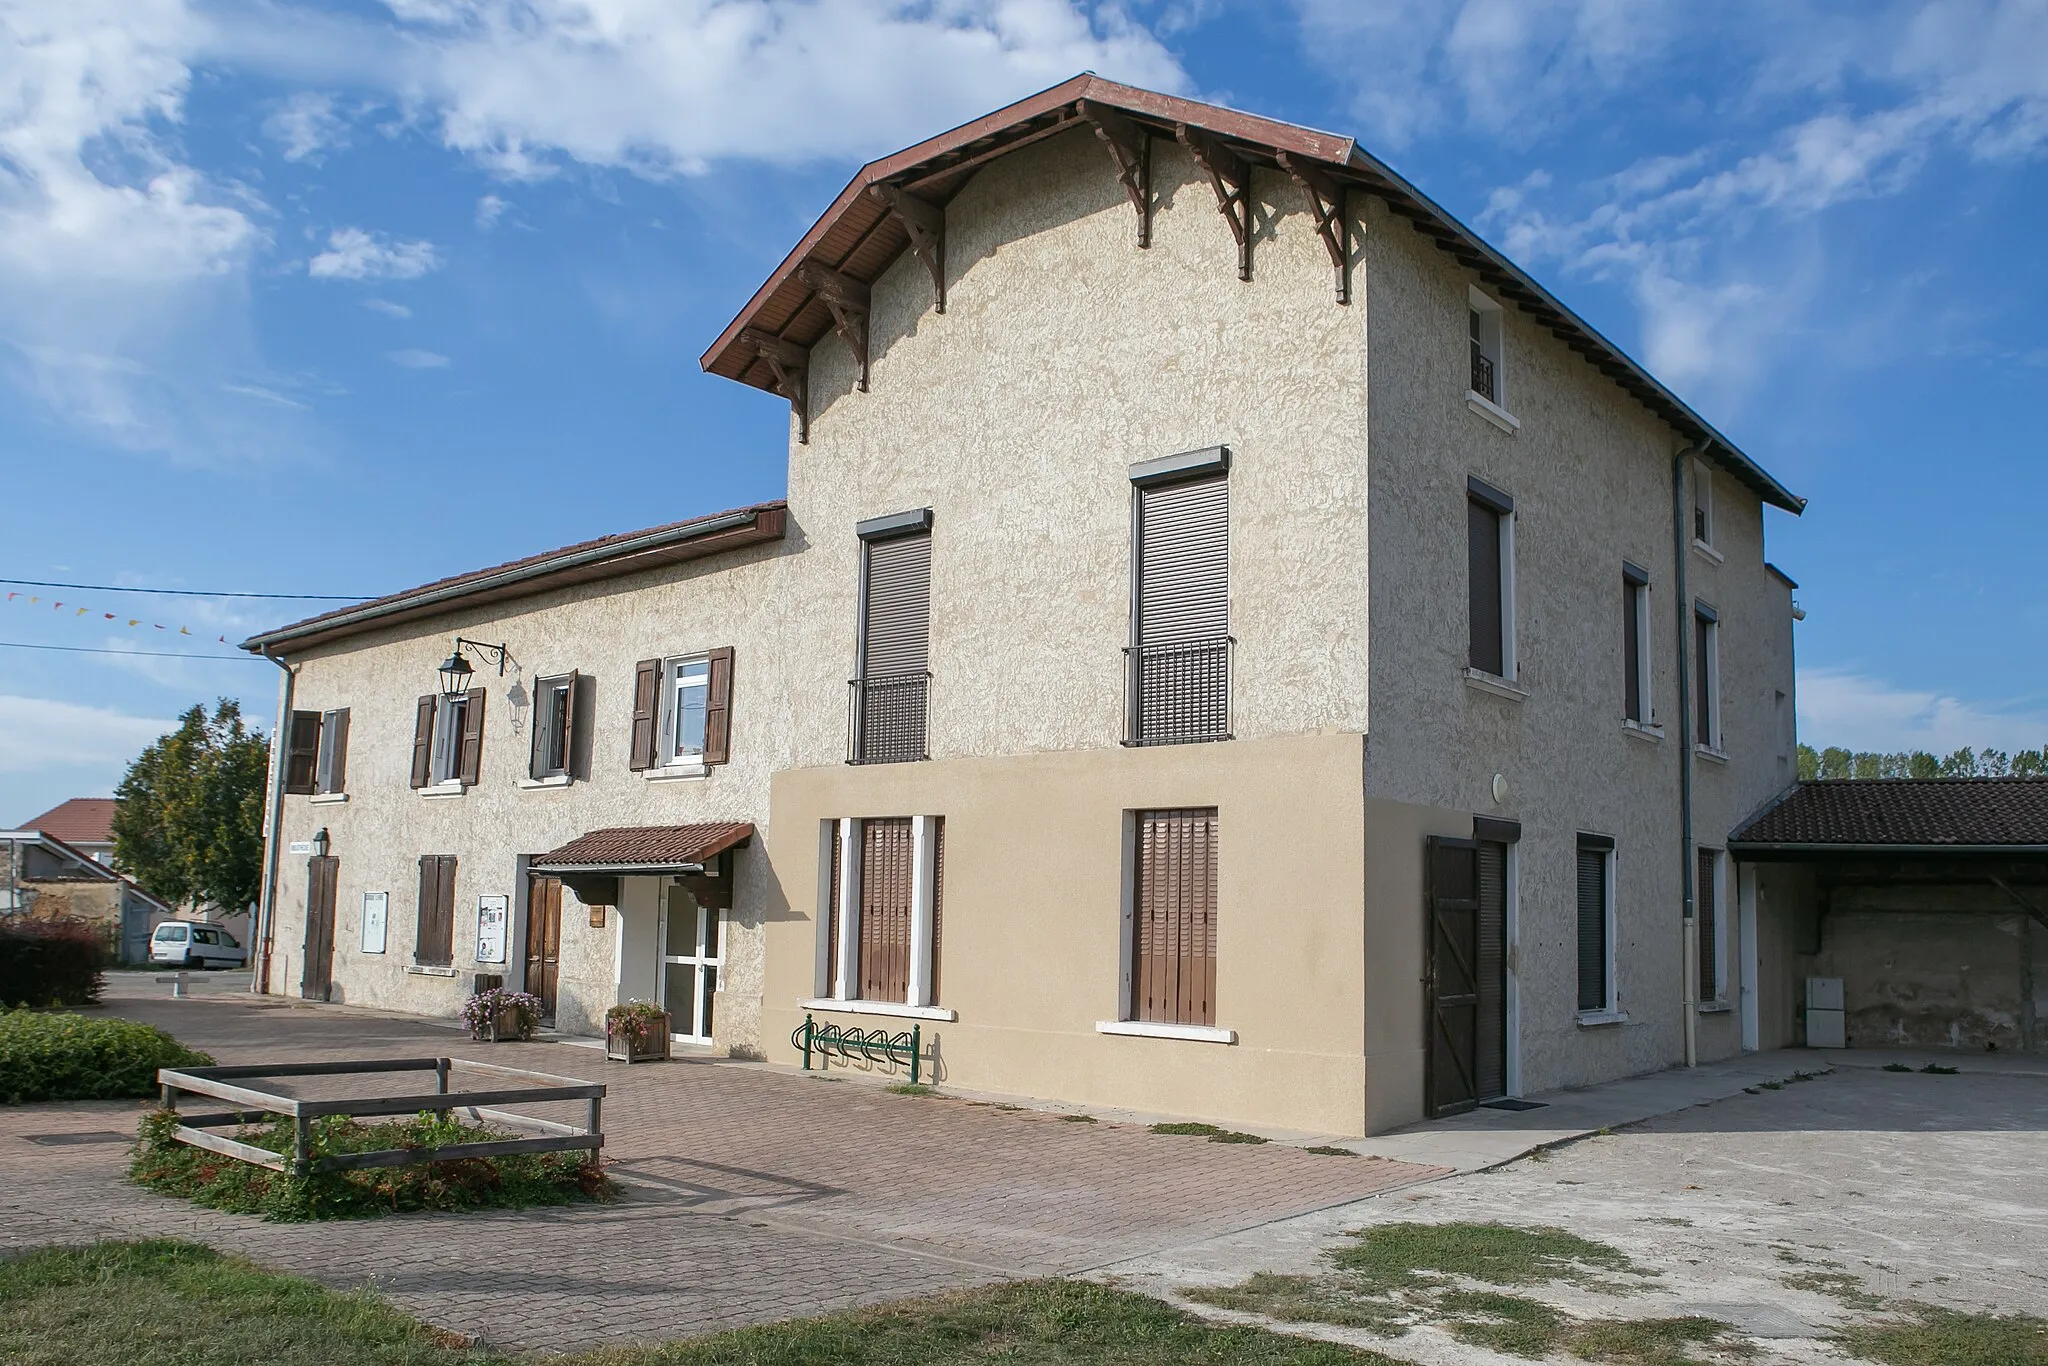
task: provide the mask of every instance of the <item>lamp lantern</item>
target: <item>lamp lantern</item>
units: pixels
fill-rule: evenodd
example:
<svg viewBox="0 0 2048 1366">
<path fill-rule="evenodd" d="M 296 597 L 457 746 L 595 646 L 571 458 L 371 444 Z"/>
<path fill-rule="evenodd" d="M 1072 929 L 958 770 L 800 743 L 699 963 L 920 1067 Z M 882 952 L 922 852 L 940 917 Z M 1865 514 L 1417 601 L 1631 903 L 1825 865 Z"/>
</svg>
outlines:
<svg viewBox="0 0 2048 1366">
<path fill-rule="evenodd" d="M 462 697 L 468 689 L 473 670 L 458 645 L 438 668 L 442 695 L 450 700 Z"/>
</svg>

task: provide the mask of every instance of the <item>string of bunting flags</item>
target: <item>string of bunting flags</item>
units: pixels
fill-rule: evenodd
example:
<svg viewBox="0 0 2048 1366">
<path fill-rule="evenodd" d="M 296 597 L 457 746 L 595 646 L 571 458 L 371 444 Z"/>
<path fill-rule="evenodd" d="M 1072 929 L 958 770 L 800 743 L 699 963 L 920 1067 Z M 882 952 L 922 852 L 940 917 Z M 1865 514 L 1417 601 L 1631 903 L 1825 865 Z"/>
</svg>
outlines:
<svg viewBox="0 0 2048 1366">
<path fill-rule="evenodd" d="M 59 599 L 50 601 L 51 611 L 61 613 L 68 607 L 72 609 L 71 619 L 75 621 L 82 618 L 101 620 L 125 625 L 128 629 L 147 627 L 153 630 L 198 639 L 203 638 L 203 632 L 196 634 L 186 625 L 173 626 L 137 617 L 129 617 L 121 613 L 101 611 L 90 605 L 82 605 Z M 7 591 L 5 601 L 11 604 L 21 599 L 24 606 L 39 606 L 44 600 L 44 596 L 17 591 Z M 224 634 L 213 637 L 216 643 L 227 644 Z"/>
</svg>

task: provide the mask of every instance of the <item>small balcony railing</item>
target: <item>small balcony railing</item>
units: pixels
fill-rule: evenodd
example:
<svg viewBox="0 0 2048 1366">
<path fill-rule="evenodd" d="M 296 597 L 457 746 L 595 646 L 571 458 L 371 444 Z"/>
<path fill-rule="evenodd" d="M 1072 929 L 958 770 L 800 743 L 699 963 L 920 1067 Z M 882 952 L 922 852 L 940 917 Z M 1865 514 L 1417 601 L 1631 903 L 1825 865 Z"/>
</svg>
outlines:
<svg viewBox="0 0 2048 1366">
<path fill-rule="evenodd" d="M 850 680 L 848 763 L 861 764 L 907 762 L 926 759 L 927 707 L 930 673 L 924 672 L 872 676 Z"/>
<path fill-rule="evenodd" d="M 1493 360 L 1484 353 L 1477 341 L 1471 342 L 1471 374 L 1470 385 L 1472 390 L 1490 402 L 1499 402 L 1499 397 L 1495 387 L 1495 366 Z"/>
<path fill-rule="evenodd" d="M 1217 741 L 1231 738 L 1230 695 L 1233 639 L 1226 636 L 1126 648 L 1128 745 L 1136 746 Z"/>
</svg>

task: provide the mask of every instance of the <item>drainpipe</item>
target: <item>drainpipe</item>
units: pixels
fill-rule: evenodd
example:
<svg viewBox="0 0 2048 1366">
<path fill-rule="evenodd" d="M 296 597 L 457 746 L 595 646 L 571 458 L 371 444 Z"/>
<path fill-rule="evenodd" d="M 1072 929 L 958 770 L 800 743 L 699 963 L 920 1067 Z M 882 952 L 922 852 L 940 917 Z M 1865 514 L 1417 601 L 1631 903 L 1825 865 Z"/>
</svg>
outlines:
<svg viewBox="0 0 2048 1366">
<path fill-rule="evenodd" d="M 1684 1066 L 1697 1067 L 1696 953 L 1696 868 L 1693 813 L 1694 737 L 1691 659 L 1692 625 L 1687 576 L 1690 536 L 1685 495 L 1687 465 L 1707 450 L 1710 442 L 1702 440 L 1675 452 L 1672 467 L 1673 526 L 1675 562 L 1674 588 L 1678 673 L 1678 743 L 1680 799 L 1682 910 L 1681 941 Z"/>
<path fill-rule="evenodd" d="M 251 988 L 253 994 L 268 994 L 274 924 L 274 911 L 280 855 L 283 786 L 285 781 L 285 748 L 294 692 L 295 672 L 291 666 L 270 653 L 267 646 L 261 653 L 282 671 L 277 721 L 273 729 L 266 811 L 265 851 L 259 900 L 256 933 L 252 936 L 259 947 L 258 970 L 252 975 Z"/>
</svg>

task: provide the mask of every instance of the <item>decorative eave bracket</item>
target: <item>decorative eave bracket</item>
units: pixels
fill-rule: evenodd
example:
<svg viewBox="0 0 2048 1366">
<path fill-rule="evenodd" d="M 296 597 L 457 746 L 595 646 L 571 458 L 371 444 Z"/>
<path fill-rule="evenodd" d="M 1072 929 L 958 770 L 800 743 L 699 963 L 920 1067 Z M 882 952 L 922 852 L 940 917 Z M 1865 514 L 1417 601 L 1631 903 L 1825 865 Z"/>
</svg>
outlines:
<svg viewBox="0 0 2048 1366">
<path fill-rule="evenodd" d="M 798 421 L 800 444 L 808 444 L 808 350 L 772 333 L 752 327 L 742 330 L 740 341 L 768 363 L 775 376 L 775 390 L 789 400 Z"/>
<path fill-rule="evenodd" d="M 1304 163 L 1297 157 L 1283 150 L 1276 153 L 1276 159 L 1304 194 L 1318 233 L 1324 244 L 1334 267 L 1336 299 L 1340 305 L 1351 302 L 1350 278 L 1350 236 L 1344 188 L 1317 168 Z"/>
<path fill-rule="evenodd" d="M 1151 192 L 1151 139 L 1145 130 L 1118 112 L 1093 101 L 1081 100 L 1074 105 L 1077 115 L 1090 123 L 1112 158 L 1118 178 L 1137 213 L 1137 244 L 1141 249 L 1151 246 L 1152 197 Z"/>
<path fill-rule="evenodd" d="M 1239 278 L 1244 281 L 1252 280 L 1252 214 L 1250 194 L 1251 177 L 1249 164 L 1205 132 L 1182 123 L 1176 125 L 1176 138 L 1190 153 L 1200 168 L 1208 175 L 1218 202 L 1218 208 L 1228 223 L 1238 246 Z"/>
<path fill-rule="evenodd" d="M 889 210 L 903 226 L 910 240 L 911 250 L 926 267 L 933 281 L 936 301 L 935 312 L 944 313 L 946 305 L 945 272 L 945 216 L 942 208 L 890 184 L 878 183 L 869 187 L 872 195 Z"/>
<path fill-rule="evenodd" d="M 797 269 L 797 277 L 815 292 L 831 313 L 837 333 L 852 353 L 859 367 L 858 389 L 867 393 L 869 385 L 869 320 L 871 312 L 871 291 L 868 285 L 840 272 L 813 262 L 804 262 Z"/>
</svg>

